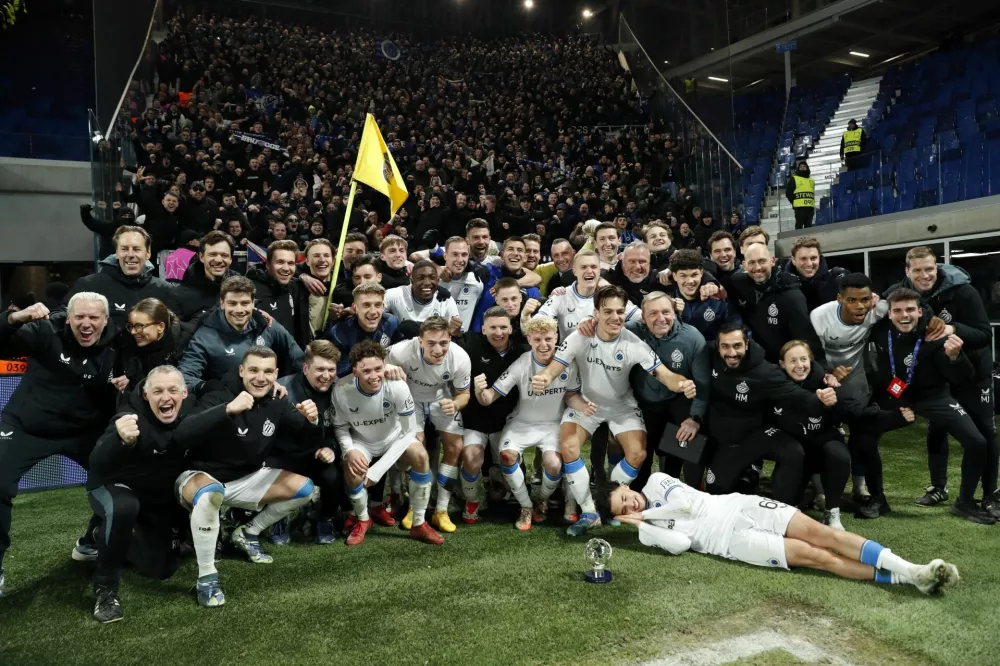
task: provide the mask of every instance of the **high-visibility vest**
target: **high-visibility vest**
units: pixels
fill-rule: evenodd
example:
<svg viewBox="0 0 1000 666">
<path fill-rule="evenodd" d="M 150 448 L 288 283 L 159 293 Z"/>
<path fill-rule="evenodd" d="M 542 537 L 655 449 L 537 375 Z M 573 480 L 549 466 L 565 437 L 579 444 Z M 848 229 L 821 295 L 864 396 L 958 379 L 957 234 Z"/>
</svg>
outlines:
<svg viewBox="0 0 1000 666">
<path fill-rule="evenodd" d="M 685 78 L 684 81 L 685 93 L 690 94 L 695 92 L 697 84 L 697 80 L 694 78 Z"/>
<path fill-rule="evenodd" d="M 804 207 L 815 208 L 815 183 L 812 178 L 802 177 L 797 175 L 793 175 L 795 182 L 795 189 L 793 197 L 793 207 Z"/>
<path fill-rule="evenodd" d="M 849 153 L 857 152 L 861 152 L 862 129 L 854 130 L 846 130 L 843 136 L 844 140 L 844 151 L 845 155 Z"/>
</svg>

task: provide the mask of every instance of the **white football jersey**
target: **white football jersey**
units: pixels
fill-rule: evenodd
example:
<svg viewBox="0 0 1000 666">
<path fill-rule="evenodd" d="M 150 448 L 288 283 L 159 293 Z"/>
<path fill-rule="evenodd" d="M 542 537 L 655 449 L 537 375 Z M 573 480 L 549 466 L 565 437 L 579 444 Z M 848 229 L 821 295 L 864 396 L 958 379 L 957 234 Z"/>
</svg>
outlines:
<svg viewBox="0 0 1000 666">
<path fill-rule="evenodd" d="M 871 328 L 886 315 L 888 308 L 887 301 L 882 300 L 870 311 L 863 322 L 857 325 L 846 325 L 840 318 L 840 305 L 835 301 L 826 303 L 814 309 L 810 315 L 811 322 L 823 346 L 828 362 L 833 366 L 851 366 L 857 371 L 863 372 L 863 353 L 866 346 Z"/>
<path fill-rule="evenodd" d="M 432 365 L 425 362 L 418 337 L 390 346 L 386 362 L 402 367 L 407 376 L 407 382 L 414 399 L 421 403 L 431 403 L 452 398 L 457 391 L 468 389 L 471 383 L 471 363 L 468 354 L 457 344 L 451 344 L 443 362 L 439 365 Z"/>
<path fill-rule="evenodd" d="M 516 387 L 519 394 L 517 405 L 511 417 L 512 421 L 525 424 L 559 424 L 565 407 L 564 403 L 567 392 L 579 392 L 581 387 L 574 364 L 569 366 L 541 393 L 534 393 L 531 388 L 531 378 L 542 371 L 547 367 L 536 362 L 532 351 L 523 353 L 497 380 L 491 388 L 501 395 L 506 396 Z"/>
<path fill-rule="evenodd" d="M 406 382 L 400 381 L 384 381 L 376 394 L 370 394 L 361 389 L 354 375 L 348 375 L 338 381 L 333 388 L 332 402 L 335 412 L 334 429 L 349 429 L 351 439 L 372 446 L 380 446 L 387 442 L 395 441 L 403 435 L 402 417 L 414 414 L 414 401 Z M 338 436 L 342 444 L 346 441 Z"/>
<path fill-rule="evenodd" d="M 575 282 L 561 295 L 551 295 L 535 314 L 555 318 L 559 325 L 559 332 L 560 340 L 565 340 L 569 334 L 575 331 L 581 321 L 593 316 L 594 305 L 592 296 L 582 296 L 577 289 L 577 283 Z M 631 302 L 627 302 L 625 318 L 627 322 L 641 316 L 639 308 Z"/>
<path fill-rule="evenodd" d="M 691 550 L 728 558 L 729 546 L 737 519 L 742 512 L 748 496 L 735 493 L 724 495 L 710 495 L 691 487 L 664 473 L 652 473 L 642 491 L 647 501 L 647 509 L 676 508 L 677 513 L 668 518 L 655 519 L 650 521 L 657 526 L 677 531 L 687 536 L 692 541 Z"/>
<path fill-rule="evenodd" d="M 661 365 L 661 361 L 653 350 L 632 332 L 623 329 L 617 337 L 610 341 L 605 341 L 596 336 L 590 338 L 582 336 L 579 332 L 573 332 L 558 347 L 555 354 L 555 360 L 568 367 L 575 361 L 583 389 L 584 397 L 598 405 L 612 408 L 624 404 L 631 408 L 635 402 L 629 379 L 629 373 L 633 365 L 640 365 L 646 372 L 651 372 Z"/>
<path fill-rule="evenodd" d="M 440 282 L 441 286 L 449 290 L 456 304 L 458 315 L 462 322 L 461 332 L 467 332 L 475 314 L 476 308 L 484 290 L 484 284 L 471 272 L 467 272 L 448 282 Z"/>
<path fill-rule="evenodd" d="M 435 294 L 429 303 L 422 303 L 414 298 L 410 285 L 404 285 L 386 290 L 384 301 L 385 312 L 391 313 L 401 321 L 415 321 L 422 322 L 433 316 L 441 316 L 450 322 L 452 316 L 460 316 L 454 299 L 450 297 L 441 302 Z"/>
</svg>

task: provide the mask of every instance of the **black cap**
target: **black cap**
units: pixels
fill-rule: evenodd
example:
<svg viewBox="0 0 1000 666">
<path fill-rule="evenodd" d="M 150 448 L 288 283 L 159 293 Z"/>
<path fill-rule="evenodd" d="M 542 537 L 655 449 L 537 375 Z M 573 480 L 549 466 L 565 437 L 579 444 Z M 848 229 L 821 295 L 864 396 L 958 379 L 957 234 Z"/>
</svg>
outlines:
<svg viewBox="0 0 1000 666">
<path fill-rule="evenodd" d="M 849 124 L 853 123 L 856 124 L 857 124 L 857 120 L 853 118 L 849 120 Z"/>
<path fill-rule="evenodd" d="M 193 191 L 206 191 L 206 186 L 205 188 L 204 182 L 199 180 L 194 182 L 189 188 Z"/>
</svg>

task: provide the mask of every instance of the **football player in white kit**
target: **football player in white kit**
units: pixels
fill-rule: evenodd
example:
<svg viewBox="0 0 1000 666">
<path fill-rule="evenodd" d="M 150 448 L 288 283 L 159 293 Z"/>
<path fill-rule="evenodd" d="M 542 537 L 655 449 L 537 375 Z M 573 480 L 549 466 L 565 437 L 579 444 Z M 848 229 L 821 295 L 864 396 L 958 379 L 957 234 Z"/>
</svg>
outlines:
<svg viewBox="0 0 1000 666">
<path fill-rule="evenodd" d="M 712 495 L 699 491 L 664 473 L 653 473 L 640 494 L 623 485 L 610 492 L 611 511 L 623 522 L 638 526 L 641 543 L 678 554 L 691 550 L 755 565 L 776 568 L 806 567 L 829 572 L 843 578 L 891 584 L 910 584 L 927 595 L 959 583 L 959 574 L 955 566 L 937 558 L 924 566 L 908 562 L 880 544 L 850 532 L 835 530 L 816 521 L 792 507 L 760 496 L 738 494 Z"/>
<path fill-rule="evenodd" d="M 384 311 L 393 314 L 401 322 L 413 321 L 422 322 L 433 316 L 443 317 L 450 325 L 454 334 L 458 333 L 462 325 L 457 305 L 451 296 L 443 297 L 444 292 L 438 292 L 439 278 L 437 265 L 428 260 L 423 260 L 416 263 L 411 272 L 411 284 L 392 288 L 386 291 L 384 301 Z"/>
<path fill-rule="evenodd" d="M 594 307 L 593 296 L 597 289 L 600 278 L 600 263 L 596 253 L 589 250 L 583 250 L 576 254 L 573 264 L 573 273 L 576 278 L 574 284 L 567 288 L 556 288 L 547 300 L 540 308 L 537 300 L 531 299 L 526 303 L 522 315 L 522 328 L 537 309 L 537 315 L 555 318 L 558 322 L 560 340 L 565 340 L 578 326 L 580 322 L 593 316 Z M 628 322 L 642 315 L 635 304 L 627 301 L 625 318 Z"/>
<path fill-rule="evenodd" d="M 458 463 L 462 452 L 464 428 L 460 411 L 467 405 L 471 395 L 471 363 L 468 355 L 461 347 L 452 344 L 449 321 L 434 315 L 421 324 L 419 337 L 396 344 L 389 348 L 388 362 L 401 367 L 407 376 L 407 382 L 416 403 L 416 415 L 419 439 L 424 444 L 424 426 L 427 420 L 431 421 L 438 432 L 442 445 L 442 459 L 438 469 L 438 492 L 435 510 L 431 520 L 433 526 L 444 532 L 453 532 L 457 529 L 448 515 L 448 506 L 452 490 L 458 480 Z M 403 527 L 408 528 L 416 521 L 413 504 L 403 521 Z"/>
<path fill-rule="evenodd" d="M 575 362 L 582 383 L 584 399 L 597 406 L 592 413 L 569 407 L 564 413 L 560 430 L 561 451 L 565 474 L 575 498 L 583 513 L 578 521 L 568 528 L 569 535 L 578 536 L 591 527 L 600 525 L 600 518 L 590 491 L 590 476 L 580 455 L 582 446 L 591 436 L 601 423 L 607 422 L 610 430 L 624 450 L 624 457 L 615 466 L 610 476 L 610 481 L 626 485 L 636 477 L 646 455 L 646 436 L 644 422 L 629 381 L 631 366 L 638 365 L 653 375 L 671 391 L 693 398 L 696 392 L 694 382 L 670 371 L 662 365 L 655 352 L 636 335 L 624 329 L 627 293 L 618 286 L 606 286 L 597 290 L 594 297 L 594 308 L 597 325 L 595 337 L 585 337 L 577 330 L 559 345 L 552 362 L 532 379 L 532 391 L 540 393 Z"/>
<path fill-rule="evenodd" d="M 566 406 L 591 414 L 597 409 L 580 395 L 580 383 L 575 369 L 571 364 L 542 392 L 532 390 L 532 378 L 551 364 L 557 346 L 558 324 L 551 317 L 537 316 L 527 323 L 524 331 L 532 350 L 520 356 L 494 384 L 492 388 L 487 388 L 485 374 L 476 376 L 474 386 L 477 400 L 486 407 L 500 396 L 506 396 L 516 388 L 520 396 L 517 405 L 502 433 L 499 448 L 503 473 L 512 492 L 522 508 L 514 527 L 524 532 L 530 529 L 533 522 L 543 521 L 546 516 L 549 499 L 562 481 L 562 460 L 559 454 L 559 433 L 561 417 Z M 539 493 L 533 506 L 520 463 L 524 450 L 536 446 L 543 460 L 544 473 Z"/>
<path fill-rule="evenodd" d="M 353 373 L 339 380 L 333 389 L 332 402 L 335 411 L 334 433 L 341 447 L 346 489 L 356 517 L 346 541 L 348 546 L 360 545 L 373 522 L 369 516 L 367 487 L 375 484 L 398 459 L 401 468 L 410 467 L 409 493 L 413 516 L 410 532 L 411 538 L 435 545 L 443 544 L 443 538 L 424 521 L 432 479 L 426 450 L 418 438 L 418 420 L 415 416 L 415 405 L 406 382 L 385 380 L 385 348 L 366 339 L 353 347 L 349 356 Z M 375 466 L 370 464 L 377 458 L 382 458 Z"/>
</svg>

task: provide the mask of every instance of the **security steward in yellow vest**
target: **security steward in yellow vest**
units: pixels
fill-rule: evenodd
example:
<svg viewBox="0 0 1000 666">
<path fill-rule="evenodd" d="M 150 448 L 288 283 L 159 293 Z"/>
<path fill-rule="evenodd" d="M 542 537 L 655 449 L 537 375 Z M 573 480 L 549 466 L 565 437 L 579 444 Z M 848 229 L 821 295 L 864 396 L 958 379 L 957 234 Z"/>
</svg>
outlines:
<svg viewBox="0 0 1000 666">
<path fill-rule="evenodd" d="M 795 228 L 800 229 L 812 227 L 815 210 L 815 182 L 810 176 L 810 170 L 807 162 L 803 160 L 798 163 L 795 173 L 787 180 L 785 195 L 793 207 L 795 218 Z"/>
<path fill-rule="evenodd" d="M 842 136 L 842 140 L 840 150 L 841 159 L 844 160 L 849 171 L 861 166 L 859 157 L 864 151 L 864 146 L 866 139 L 863 130 L 859 127 L 855 119 L 851 119 L 848 124 L 848 128 Z"/>
</svg>

